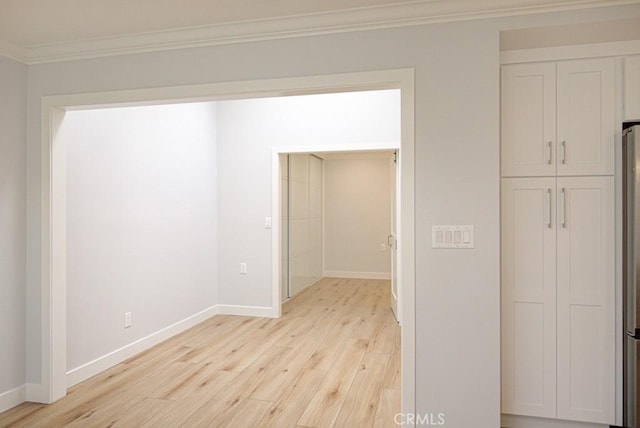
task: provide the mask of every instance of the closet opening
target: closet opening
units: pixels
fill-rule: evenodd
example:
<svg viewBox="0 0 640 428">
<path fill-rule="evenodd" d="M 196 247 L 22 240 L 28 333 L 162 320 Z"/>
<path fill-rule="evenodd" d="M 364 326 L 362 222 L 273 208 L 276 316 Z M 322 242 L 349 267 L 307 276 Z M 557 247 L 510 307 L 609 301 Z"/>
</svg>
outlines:
<svg viewBox="0 0 640 428">
<path fill-rule="evenodd" d="M 400 207 L 398 196 L 398 150 L 362 150 L 358 151 L 297 153 L 279 153 L 280 189 L 280 212 L 281 226 L 280 233 L 281 273 L 280 290 L 283 303 L 324 278 L 375 280 L 389 281 L 389 304 L 394 316 L 398 320 L 398 284 L 397 223 Z"/>
</svg>

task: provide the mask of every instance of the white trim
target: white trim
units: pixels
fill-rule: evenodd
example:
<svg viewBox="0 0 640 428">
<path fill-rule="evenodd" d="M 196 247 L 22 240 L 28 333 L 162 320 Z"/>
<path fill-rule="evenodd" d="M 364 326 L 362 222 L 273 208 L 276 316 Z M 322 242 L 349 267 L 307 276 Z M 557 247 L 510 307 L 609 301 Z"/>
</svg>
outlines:
<svg viewBox="0 0 640 428">
<path fill-rule="evenodd" d="M 492 18 L 630 4 L 638 2 L 634 0 L 563 0 L 552 2 L 548 0 L 529 0 L 526 7 L 518 7 L 522 2 L 499 0 L 415 0 L 397 3 L 280 17 L 223 23 L 133 34 L 127 34 L 101 38 L 82 39 L 53 43 L 38 44 L 22 47 L 7 45 L 0 53 L 19 58 L 24 62 L 30 64 L 179 49 L 206 46 L 348 32 L 447 22 Z"/>
<path fill-rule="evenodd" d="M 41 112 L 42 127 L 41 132 L 43 145 L 47 140 L 47 149 L 41 152 L 41 169 L 43 184 L 41 195 L 42 208 L 41 213 L 41 240 L 42 252 L 47 258 L 41 260 L 42 293 L 41 344 L 43 355 L 49 355 L 48 359 L 42 361 L 42 386 L 48 399 L 44 402 L 50 403 L 64 397 L 67 391 L 66 378 L 66 342 L 66 220 L 66 142 L 61 141 L 56 144 L 49 144 L 57 133 L 64 117 L 64 110 L 53 107 Z M 64 344 L 64 348 L 56 348 L 56 344 Z"/>
<path fill-rule="evenodd" d="M 398 166 L 399 170 L 397 188 L 400 192 L 395 195 L 400 206 L 397 220 L 397 282 L 398 318 L 402 326 L 401 331 L 401 412 L 405 414 L 416 414 L 416 301 L 415 297 L 416 285 L 415 239 L 415 91 L 415 78 L 413 68 L 410 74 L 401 80 L 401 147 L 398 154 Z"/>
<path fill-rule="evenodd" d="M 218 314 L 218 306 L 213 306 L 146 336 L 81 366 L 73 369 L 67 372 L 67 386 L 71 387 L 100 373 L 134 356 L 139 353 L 156 345 Z"/>
<path fill-rule="evenodd" d="M 630 41 L 625 41 L 601 43 L 577 45 L 538 48 L 504 51 L 500 52 L 500 64 L 507 64 L 548 61 L 570 60 L 574 59 L 604 57 L 633 55 L 640 54 L 640 40 L 634 40 Z"/>
<path fill-rule="evenodd" d="M 218 313 L 222 315 L 227 315 L 246 316 L 250 317 L 273 318 L 278 318 L 274 314 L 272 307 L 243 306 L 241 305 L 218 305 Z"/>
<path fill-rule="evenodd" d="M 372 142 L 368 143 L 361 143 L 357 145 L 342 144 L 332 145 L 306 145 L 277 147 L 272 150 L 277 160 L 277 155 L 282 154 L 288 154 L 303 153 L 316 154 L 320 157 L 328 156 L 340 158 L 352 156 L 358 156 L 356 152 L 362 152 L 383 151 L 387 152 L 399 149 L 399 143 L 379 142 Z M 399 89 L 397 88 L 386 86 L 384 89 Z M 369 89 L 377 89 L 373 87 Z"/>
<path fill-rule="evenodd" d="M 59 232 L 52 234 L 55 225 L 61 224 L 60 194 L 64 197 L 63 174 L 58 165 L 51 165 L 51 160 L 59 159 L 60 141 L 55 141 L 56 127 L 65 110 L 122 104 L 137 105 L 197 100 L 234 99 L 252 97 L 335 92 L 374 89 L 400 88 L 402 120 L 400 160 L 401 170 L 402 229 L 398 231 L 402 264 L 398 271 L 402 279 L 402 289 L 399 296 L 404 312 L 402 334 L 402 411 L 406 414 L 415 414 L 415 259 L 414 150 L 415 96 L 413 68 L 377 71 L 251 81 L 243 81 L 141 89 L 98 93 L 47 96 L 42 98 L 41 132 L 41 184 L 42 188 L 41 211 L 42 220 L 41 235 L 42 280 L 41 284 L 42 306 L 42 343 L 41 366 L 42 386 L 33 391 L 42 394 L 37 401 L 53 402 L 61 392 L 66 392 L 66 367 L 54 362 L 66 360 L 66 326 L 64 298 L 67 289 L 60 267 L 52 270 L 52 264 L 60 259 L 52 256 L 65 247 L 64 238 Z M 279 297 L 272 303 L 271 316 L 280 306 L 280 287 L 276 286 L 272 295 Z M 349 150 L 342 147 L 323 147 L 328 151 Z M 273 233 L 279 230 L 279 221 L 273 221 Z M 224 305 L 219 305 L 219 314 L 223 311 Z M 279 261 L 276 268 L 279 273 Z"/>
<path fill-rule="evenodd" d="M 323 271 L 323 277 L 339 278 L 358 279 L 391 280 L 391 272 L 362 272 L 340 271 Z"/>
<path fill-rule="evenodd" d="M 26 401 L 30 402 L 41 403 L 51 403 L 48 387 L 47 389 L 44 384 L 40 384 L 26 383 Z"/>
<path fill-rule="evenodd" d="M 272 174 L 272 249 L 272 314 L 274 318 L 279 318 L 282 314 L 282 292 L 281 288 L 282 274 L 282 264 L 281 231 L 282 217 L 280 212 L 282 204 L 281 199 L 281 188 L 282 178 L 280 162 L 280 151 L 272 149 L 272 164 L 271 168 Z"/>
<path fill-rule="evenodd" d="M 350 153 L 318 153 L 318 157 L 322 158 L 324 160 L 360 160 L 383 159 L 389 159 L 390 155 L 393 154 L 394 150 L 377 150 L 375 151 L 365 151 Z"/>
<path fill-rule="evenodd" d="M 21 404 L 26 401 L 26 385 L 22 385 L 18 387 L 0 394 L 0 413 L 1 413 L 14 407 Z"/>
<path fill-rule="evenodd" d="M 609 424 L 600 424 L 563 420 L 550 419 L 534 417 L 510 415 L 504 414 L 501 417 L 501 426 L 504 428 L 609 428 Z"/>
</svg>

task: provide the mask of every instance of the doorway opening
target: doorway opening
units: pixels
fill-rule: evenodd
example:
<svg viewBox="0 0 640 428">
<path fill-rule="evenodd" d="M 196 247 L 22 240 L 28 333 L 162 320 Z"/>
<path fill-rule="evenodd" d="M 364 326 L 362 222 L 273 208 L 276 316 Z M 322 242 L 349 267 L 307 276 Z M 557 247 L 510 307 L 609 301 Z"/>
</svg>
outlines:
<svg viewBox="0 0 640 428">
<path fill-rule="evenodd" d="M 334 152 L 318 151 L 311 153 L 279 153 L 280 189 L 280 236 L 281 302 L 286 301 L 323 278 L 352 278 L 390 281 L 390 308 L 398 322 L 398 283 L 397 220 L 400 216 L 401 207 L 397 184 L 399 150 L 365 150 Z"/>
<path fill-rule="evenodd" d="M 42 244 L 41 248 L 42 268 L 41 384 L 33 387 L 28 398 L 32 401 L 52 402 L 65 395 L 67 386 L 66 321 L 66 196 L 65 141 L 59 138 L 58 132 L 66 111 L 101 108 L 105 106 L 146 105 L 199 101 L 211 101 L 306 94 L 356 91 L 376 89 L 400 88 L 402 95 L 402 137 L 400 143 L 406 162 L 402 163 L 400 175 L 402 199 L 402 228 L 399 232 L 399 249 L 404 255 L 399 271 L 405 279 L 401 306 L 405 314 L 402 344 L 402 410 L 409 413 L 415 409 L 415 359 L 413 294 L 415 290 L 414 277 L 413 159 L 413 70 L 394 70 L 389 71 L 249 82 L 218 83 L 201 85 L 89 94 L 43 97 L 42 132 L 42 217 Z M 279 268 L 272 272 L 278 276 L 274 281 L 271 316 L 280 316 L 280 293 Z M 338 151 L 360 149 L 344 145 L 323 148 Z M 280 203 L 277 190 L 273 195 L 272 207 L 276 210 Z M 272 249 L 278 252 L 280 244 L 272 238 Z M 395 148 L 383 145 L 373 149 L 386 149 Z M 278 232 L 279 226 L 275 221 L 274 232 Z M 298 146 L 298 151 L 310 151 Z M 282 152 L 296 151 L 283 148 Z M 272 172 L 279 174 L 277 168 Z"/>
</svg>

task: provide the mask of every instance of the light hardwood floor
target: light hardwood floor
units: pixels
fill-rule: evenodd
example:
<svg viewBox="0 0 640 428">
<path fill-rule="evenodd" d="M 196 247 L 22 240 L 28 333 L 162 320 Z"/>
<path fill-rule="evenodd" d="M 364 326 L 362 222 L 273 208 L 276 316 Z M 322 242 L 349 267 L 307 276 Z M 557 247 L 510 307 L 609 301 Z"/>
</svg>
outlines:
<svg viewBox="0 0 640 428">
<path fill-rule="evenodd" d="M 324 278 L 283 305 L 283 317 L 279 319 L 254 318 L 234 316 L 216 316 L 70 389 L 67 397 L 51 405 L 25 403 L 0 415 L 0 427 L 330 427 L 394 427 L 394 415 L 400 411 L 400 330 L 390 310 L 389 281 Z"/>
</svg>

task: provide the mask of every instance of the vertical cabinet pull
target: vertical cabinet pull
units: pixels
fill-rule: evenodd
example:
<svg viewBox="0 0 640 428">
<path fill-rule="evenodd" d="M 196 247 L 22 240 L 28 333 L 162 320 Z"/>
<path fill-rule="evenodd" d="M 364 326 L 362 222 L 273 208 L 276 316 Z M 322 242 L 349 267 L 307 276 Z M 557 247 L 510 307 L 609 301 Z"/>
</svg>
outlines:
<svg viewBox="0 0 640 428">
<path fill-rule="evenodd" d="M 551 208 L 552 204 L 551 203 L 551 189 L 547 189 L 547 199 L 549 202 L 549 208 L 547 211 L 547 215 L 549 216 L 547 222 L 547 226 L 550 230 L 551 228 L 551 218 L 553 215 Z"/>
<path fill-rule="evenodd" d="M 561 224 L 563 228 L 567 228 L 566 217 L 566 188 L 563 187 L 561 190 L 561 194 L 562 200 L 560 205 L 561 209 Z"/>
<path fill-rule="evenodd" d="M 548 211 L 547 209 L 547 226 L 550 230 L 552 227 L 552 192 L 551 188 L 548 188 L 547 191 Z"/>
<path fill-rule="evenodd" d="M 552 163 L 552 141 L 548 141 L 548 165 L 551 165 Z"/>
<path fill-rule="evenodd" d="M 564 164 L 566 163 L 566 141 L 563 140 L 561 143 L 561 163 Z"/>
</svg>

